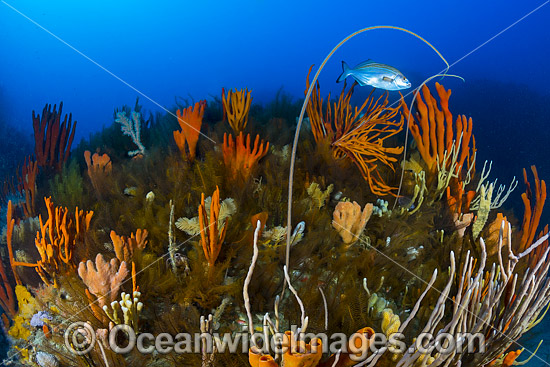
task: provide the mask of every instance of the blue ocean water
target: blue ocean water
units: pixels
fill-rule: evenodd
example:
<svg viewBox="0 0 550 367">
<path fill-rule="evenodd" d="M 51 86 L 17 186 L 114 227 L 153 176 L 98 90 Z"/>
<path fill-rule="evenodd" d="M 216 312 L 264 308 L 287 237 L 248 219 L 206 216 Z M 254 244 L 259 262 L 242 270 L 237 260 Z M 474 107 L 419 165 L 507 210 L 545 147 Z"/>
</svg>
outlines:
<svg viewBox="0 0 550 367">
<path fill-rule="evenodd" d="M 175 97 L 200 99 L 220 95 L 221 88 L 251 88 L 256 103 L 267 103 L 281 88 L 296 99 L 303 98 L 306 74 L 312 63 L 316 68 L 335 44 L 354 31 L 373 25 L 394 25 L 412 30 L 431 42 L 452 65 L 450 73 L 460 75 L 465 81 L 449 78 L 443 84 L 453 90 L 451 110 L 473 117 L 479 162 L 493 160 L 493 177 L 499 177 L 499 182 L 507 183 L 516 175 L 521 185 L 508 204 L 521 218 L 523 207 L 518 194 L 523 191 L 521 169 L 535 163 L 541 178 L 550 179 L 548 144 L 550 140 L 550 33 L 547 26 L 550 15 L 549 1 L 427 1 L 423 2 L 323 1 L 162 1 L 158 2 L 126 1 L 98 1 L 92 2 L 56 1 L 45 2 L 8 0 L 0 2 L 0 124 L 19 131 L 20 146 L 26 146 L 25 137 L 32 137 L 31 110 L 41 110 L 44 104 L 64 102 L 64 111 L 72 113 L 78 124 L 75 142 L 113 123 L 113 110 L 123 104 L 132 104 L 138 95 L 145 110 L 154 112 L 175 105 Z M 335 83 L 343 59 L 352 66 L 369 58 L 396 67 L 409 77 L 414 87 L 430 76 L 443 70 L 445 65 L 430 48 L 410 35 L 390 30 L 376 30 L 358 36 L 343 46 L 328 63 L 319 79 L 324 91 L 339 91 L 342 86 Z M 524 342 L 527 349 L 534 350 L 539 339 L 550 339 L 550 318 L 546 318 Z M 550 346 L 544 343 L 538 354 L 545 360 L 549 360 Z M 550 211 L 547 207 L 542 223 L 550 223 Z M 544 365 L 534 359 L 531 366 Z M 15 152 L 0 151 L 6 156 Z"/>
</svg>

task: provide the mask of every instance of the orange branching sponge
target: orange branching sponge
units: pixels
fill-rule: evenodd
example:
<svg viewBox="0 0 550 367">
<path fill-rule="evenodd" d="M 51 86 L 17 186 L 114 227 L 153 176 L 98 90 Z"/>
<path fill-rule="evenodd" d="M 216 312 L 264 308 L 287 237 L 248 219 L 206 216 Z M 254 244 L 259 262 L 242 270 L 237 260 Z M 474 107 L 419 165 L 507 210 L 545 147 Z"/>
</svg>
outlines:
<svg viewBox="0 0 550 367">
<path fill-rule="evenodd" d="M 232 90 L 229 90 L 226 97 L 224 89 L 222 87 L 222 96 L 224 119 L 226 118 L 235 133 L 238 134 L 242 132 L 246 127 L 248 120 L 248 115 L 252 98 L 248 89 L 241 90 L 233 92 Z"/>
<path fill-rule="evenodd" d="M 111 173 L 112 169 L 112 165 L 110 157 L 106 153 L 102 155 L 95 153 L 92 156 L 90 151 L 86 150 L 84 153 L 85 160 L 87 165 L 87 172 L 90 179 L 95 190 L 99 193 L 101 193 L 103 187 L 102 183 L 105 178 Z"/>
<path fill-rule="evenodd" d="M 183 157 L 188 159 L 189 161 L 193 161 L 196 155 L 196 148 L 199 137 L 206 104 L 205 100 L 195 103 L 194 107 L 190 106 L 182 111 L 177 110 L 177 114 L 178 122 L 181 128 L 181 131 L 174 131 L 173 133 L 175 141 Z M 186 149 L 186 144 L 187 146 L 187 152 Z"/>
<path fill-rule="evenodd" d="M 136 293 L 134 292 L 139 292 L 140 289 L 138 285 L 137 286 L 137 281 L 136 266 L 135 262 L 132 262 L 131 276 L 132 282 L 132 287 L 133 291 L 132 294 Z"/>
<path fill-rule="evenodd" d="M 147 240 L 148 232 L 146 229 L 137 229 L 135 235 L 133 232 L 130 237 L 121 236 L 117 235 L 114 230 L 111 231 L 110 236 L 114 246 L 116 256 L 120 261 L 124 261 L 129 264 L 129 263 L 140 258 L 141 253 L 145 248 L 148 242 Z"/>
<path fill-rule="evenodd" d="M 526 192 L 521 195 L 525 208 L 524 216 L 520 234 L 519 251 L 521 252 L 528 248 L 533 242 L 539 224 L 546 198 L 546 185 L 544 180 L 539 180 L 538 174 L 534 164 L 531 168 L 535 181 L 535 192 L 533 193 L 531 186 L 527 178 L 527 173 L 525 169 L 523 171 L 526 188 Z"/>
<path fill-rule="evenodd" d="M 321 97 L 319 83 L 316 84 L 307 107 L 307 113 L 310 120 L 313 135 L 318 144 L 325 143 L 330 146 L 335 158 L 345 158 L 354 162 L 369 185 L 373 193 L 380 196 L 396 193 L 397 188 L 387 185 L 382 177 L 378 168 L 378 164 L 382 164 L 394 171 L 394 164 L 397 160 L 397 155 L 403 152 L 403 147 L 388 147 L 384 145 L 388 139 L 399 133 L 403 127 L 404 118 L 396 119 L 403 103 L 395 107 L 389 106 L 388 94 L 382 95 L 378 99 L 372 98 L 372 91 L 361 107 L 351 107 L 350 100 L 356 83 L 346 92 L 346 83 L 337 101 L 332 104 L 329 95 L 325 106 Z M 306 92 L 310 85 L 308 72 L 306 87 Z"/>
<path fill-rule="evenodd" d="M 96 254 L 95 264 L 90 260 L 80 263 L 78 269 L 78 274 L 88 288 L 89 292 L 97 297 L 100 308 L 116 300 L 121 286 L 125 279 L 129 273 L 126 262 L 119 262 L 115 257 L 108 262 L 103 258 L 102 254 Z"/>
<path fill-rule="evenodd" d="M 467 213 L 470 209 L 470 205 L 476 194 L 476 191 L 472 190 L 465 192 L 464 187 L 465 186 L 463 181 L 459 181 L 455 189 L 451 190 L 449 185 L 446 190 L 447 202 L 451 213 L 456 214 Z M 455 191 L 453 195 L 452 191 Z"/>
<path fill-rule="evenodd" d="M 467 165 L 473 164 L 474 155 L 476 150 L 472 127 L 472 119 L 460 114 L 453 125 L 453 117 L 448 107 L 451 90 L 447 90 L 438 83 L 434 83 L 439 97 L 440 110 L 436 101 L 425 84 L 422 89 L 423 100 L 419 93 L 416 103 L 417 113 L 411 115 L 409 126 L 410 131 L 416 142 L 419 151 L 428 168 L 429 174 L 434 175 L 438 169 L 437 162 L 443 162 L 444 154 L 451 154 L 453 146 L 458 155 L 454 174 L 458 176 L 459 181 L 462 180 L 461 173 L 464 163 L 467 159 Z M 408 116 L 409 110 L 404 103 L 404 116 Z M 451 160 L 448 160 L 446 169 L 450 170 Z M 472 148 L 469 147 L 472 140 Z"/>
<path fill-rule="evenodd" d="M 202 192 L 201 199 L 201 204 L 198 209 L 199 224 L 200 228 L 201 242 L 205 257 L 210 267 L 214 266 L 216 260 L 220 252 L 226 233 L 227 225 L 226 227 L 227 221 L 220 227 L 218 221 L 220 209 L 220 194 L 218 186 L 212 196 L 209 215 L 207 214 L 205 202 L 205 196 Z"/>
<path fill-rule="evenodd" d="M 50 198 L 45 198 L 45 202 L 48 212 L 48 220 L 44 223 L 41 216 L 39 217 L 41 230 L 37 233 L 35 241 L 36 248 L 38 249 L 41 258 L 37 263 L 36 270 L 44 282 L 49 285 L 52 280 L 55 287 L 57 284 L 57 276 L 61 274 L 70 272 L 76 270 L 76 265 L 73 256 L 76 246 L 84 242 L 84 237 L 89 228 L 91 219 L 93 215 L 92 211 L 86 212 L 77 208 L 75 211 L 74 220 L 69 217 L 69 209 L 61 207 L 55 207 Z"/>
<path fill-rule="evenodd" d="M 503 244 L 507 244 L 510 238 L 510 232 L 508 227 L 509 223 L 506 216 L 499 212 L 496 217 L 494 221 L 487 226 L 486 233 L 484 236 L 488 256 L 492 256 L 496 254 L 499 249 L 499 238 L 501 229 L 503 228 L 502 237 L 503 235 Z"/>
<path fill-rule="evenodd" d="M 0 285 L 0 306 L 4 311 L 7 314 L 12 318 L 16 315 L 16 299 L 13 287 L 10 283 L 3 264 L 2 258 L 0 256 L 0 279 L 2 283 Z M 11 201 L 8 202 L 7 221 L 7 241 L 10 260 L 10 264 L 17 280 L 18 279 L 13 266 L 13 254 L 11 242 L 12 238 L 13 229 L 15 221 L 12 217 L 12 210 L 13 210 Z"/>
<path fill-rule="evenodd" d="M 24 195 L 25 199 L 23 203 L 23 210 L 26 217 L 35 217 L 35 207 L 36 185 L 36 179 L 38 172 L 38 164 L 36 160 L 31 159 L 31 157 L 26 158 L 23 166 L 21 169 L 21 174 L 18 178 L 18 191 Z"/>
<path fill-rule="evenodd" d="M 247 134 L 246 141 L 242 131 L 234 141 L 231 134 L 228 136 L 225 132 L 223 139 L 223 157 L 225 165 L 230 169 L 233 179 L 237 178 L 239 174 L 244 178 L 249 177 L 253 168 L 258 162 L 262 158 L 267 154 L 269 147 L 269 142 L 260 141 L 259 135 L 256 136 L 253 148 L 250 143 L 250 134 Z"/>
</svg>

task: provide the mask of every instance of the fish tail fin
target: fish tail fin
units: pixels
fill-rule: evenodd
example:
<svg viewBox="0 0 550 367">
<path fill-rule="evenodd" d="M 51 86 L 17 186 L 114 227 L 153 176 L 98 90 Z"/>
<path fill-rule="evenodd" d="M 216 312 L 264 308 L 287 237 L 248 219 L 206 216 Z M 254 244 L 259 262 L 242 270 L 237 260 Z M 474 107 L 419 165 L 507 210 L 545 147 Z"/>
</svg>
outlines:
<svg viewBox="0 0 550 367">
<path fill-rule="evenodd" d="M 350 72 L 350 68 L 346 62 L 344 61 L 342 61 L 342 67 L 343 71 L 338 78 L 336 82 L 339 83 L 345 80 L 348 75 L 349 77 Z"/>
</svg>

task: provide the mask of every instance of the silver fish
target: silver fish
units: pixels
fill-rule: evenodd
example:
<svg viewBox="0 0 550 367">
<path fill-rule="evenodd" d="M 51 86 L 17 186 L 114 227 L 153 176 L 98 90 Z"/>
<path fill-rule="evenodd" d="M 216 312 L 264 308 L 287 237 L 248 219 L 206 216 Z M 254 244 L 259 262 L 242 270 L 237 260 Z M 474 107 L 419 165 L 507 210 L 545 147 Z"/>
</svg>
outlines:
<svg viewBox="0 0 550 367">
<path fill-rule="evenodd" d="M 353 68 L 349 67 L 346 62 L 342 61 L 342 65 L 343 71 L 337 80 L 337 83 L 344 81 L 348 76 L 352 76 L 359 84 L 361 86 L 369 85 L 373 87 L 391 91 L 407 89 L 411 87 L 411 84 L 405 76 L 398 70 L 391 66 L 375 62 L 369 59 Z"/>
</svg>

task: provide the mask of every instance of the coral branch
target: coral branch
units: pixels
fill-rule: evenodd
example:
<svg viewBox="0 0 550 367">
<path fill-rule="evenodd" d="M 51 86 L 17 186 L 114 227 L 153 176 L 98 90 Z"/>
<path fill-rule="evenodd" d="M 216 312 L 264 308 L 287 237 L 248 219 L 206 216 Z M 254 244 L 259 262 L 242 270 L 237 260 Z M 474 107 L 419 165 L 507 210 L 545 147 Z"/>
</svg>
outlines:
<svg viewBox="0 0 550 367">
<path fill-rule="evenodd" d="M 43 110 L 42 115 L 35 115 L 35 111 L 32 112 L 33 123 L 35 143 L 35 153 L 38 164 L 42 167 L 46 167 L 51 168 L 58 172 L 61 171 L 63 165 L 68 159 L 76 128 L 76 121 L 74 121 L 71 128 L 72 114 L 65 115 L 62 125 L 60 121 L 62 113 L 63 102 L 60 102 L 58 112 L 55 105 L 51 111 L 51 105 L 46 105 Z"/>
<path fill-rule="evenodd" d="M 403 152 L 403 147 L 385 147 L 385 142 L 402 130 L 404 118 L 395 119 L 404 103 L 394 107 L 389 106 L 388 94 L 383 95 L 376 99 L 372 98 L 372 91 L 361 107 L 351 107 L 350 100 L 356 83 L 345 93 L 346 84 L 345 83 L 337 102 L 331 103 L 329 94 L 325 107 L 321 96 L 318 82 L 312 93 L 307 109 L 308 116 L 311 122 L 312 132 L 317 143 L 327 143 L 331 148 L 335 158 L 345 158 L 351 160 L 359 169 L 364 179 L 368 182 L 372 192 L 376 195 L 382 196 L 394 193 L 397 189 L 386 184 L 377 165 L 380 163 L 394 171 L 393 165 L 397 160 L 396 156 Z M 308 72 L 306 92 L 310 85 Z"/>
<path fill-rule="evenodd" d="M 129 157 L 133 157 L 139 155 L 145 155 L 145 148 L 141 141 L 141 117 L 140 113 L 136 111 L 132 111 L 131 116 L 131 120 L 126 116 L 126 112 L 118 112 L 115 122 L 121 124 L 121 130 L 123 134 L 129 136 L 138 149 L 133 151 L 128 152 Z"/>
<path fill-rule="evenodd" d="M 129 238 L 124 236 L 117 235 L 115 231 L 111 231 L 110 236 L 114 246 L 116 257 L 121 261 L 123 261 L 129 264 L 136 260 L 140 259 L 141 252 L 145 249 L 147 242 L 148 231 L 145 229 L 137 229 L 135 235 L 133 232 Z"/>
<path fill-rule="evenodd" d="M 451 170 L 453 175 L 462 180 L 461 173 L 465 161 L 469 167 L 474 157 L 475 151 L 475 139 L 472 132 L 472 120 L 460 114 L 453 125 L 453 117 L 448 107 L 451 90 L 447 90 L 438 83 L 434 83 L 439 97 L 440 110 L 436 101 L 425 84 L 422 89 L 424 100 L 419 96 L 416 100 L 416 108 L 418 112 L 414 114 L 409 124 L 409 128 L 416 142 L 419 151 L 431 175 L 435 175 L 438 168 L 438 161 L 443 161 L 444 156 L 454 149 L 458 153 L 454 168 L 450 159 L 446 163 L 446 169 Z M 409 109 L 403 103 L 403 114 L 408 117 Z M 470 141 L 472 141 L 472 146 L 470 149 Z"/>
<path fill-rule="evenodd" d="M 249 177 L 253 168 L 256 166 L 260 159 L 266 155 L 269 149 L 269 142 L 264 143 L 257 134 L 253 147 L 251 146 L 249 133 L 246 137 L 246 142 L 242 131 L 237 137 L 234 141 L 232 135 L 224 134 L 222 150 L 224 162 L 231 172 L 233 180 L 239 176 L 239 175 L 245 179 Z"/>
<path fill-rule="evenodd" d="M 476 191 L 470 190 L 466 192 L 464 188 L 465 185 L 463 181 L 460 181 L 454 190 L 452 190 L 449 185 L 446 190 L 447 202 L 451 213 L 455 214 L 466 213 L 470 211 L 470 205 L 476 194 Z M 455 191 L 454 194 L 451 191 Z"/>
<path fill-rule="evenodd" d="M 177 109 L 177 117 L 181 130 L 182 131 L 173 131 L 174 139 L 183 157 L 190 161 L 194 161 L 196 154 L 196 148 L 200 133 L 206 102 L 205 100 L 199 102 L 195 103 L 194 107 L 190 106 L 181 111 Z"/>
<path fill-rule="evenodd" d="M 101 196 L 104 190 L 103 182 L 107 176 L 111 174 L 112 168 L 112 164 L 110 158 L 107 154 L 100 155 L 95 152 L 92 156 L 90 151 L 86 150 L 84 153 L 85 160 L 87 165 L 87 172 L 93 186 L 97 193 Z"/>
<path fill-rule="evenodd" d="M 76 246 L 84 242 L 84 236 L 88 230 L 93 213 L 75 209 L 75 213 L 74 220 L 68 216 L 69 212 L 67 208 L 55 207 L 50 198 L 45 198 L 45 202 L 48 212 L 48 220 L 44 223 L 40 215 L 40 229 L 35 240 L 35 245 L 39 252 L 41 258 L 37 263 L 37 271 L 46 284 L 50 284 L 50 280 L 57 287 L 57 276 L 73 271 L 77 268 L 76 267 L 73 256 Z"/>
<path fill-rule="evenodd" d="M 535 192 L 532 191 L 531 186 L 527 178 L 527 173 L 525 169 L 523 171 L 526 188 L 526 192 L 521 195 L 525 207 L 525 211 L 520 234 L 521 234 L 519 248 L 520 252 L 524 251 L 528 245 L 532 243 L 536 233 L 540 220 L 546 198 L 546 185 L 544 180 L 539 180 L 538 174 L 535 166 L 530 166 L 535 180 Z"/>
<path fill-rule="evenodd" d="M 225 221 L 223 225 L 219 226 L 218 219 L 220 211 L 220 195 L 219 188 L 215 188 L 217 190 L 213 193 L 210 206 L 210 216 L 207 215 L 204 192 L 201 196 L 201 204 L 198 209 L 201 240 L 201 244 L 204 252 L 205 257 L 210 267 L 214 266 L 216 260 L 219 254 L 225 237 L 227 226 L 227 221 Z"/>
<path fill-rule="evenodd" d="M 236 134 L 240 134 L 246 127 L 248 120 L 248 114 L 252 98 L 248 89 L 241 90 L 233 92 L 232 90 L 229 90 L 226 97 L 224 89 L 222 87 L 222 99 L 224 116 Z"/>
</svg>

